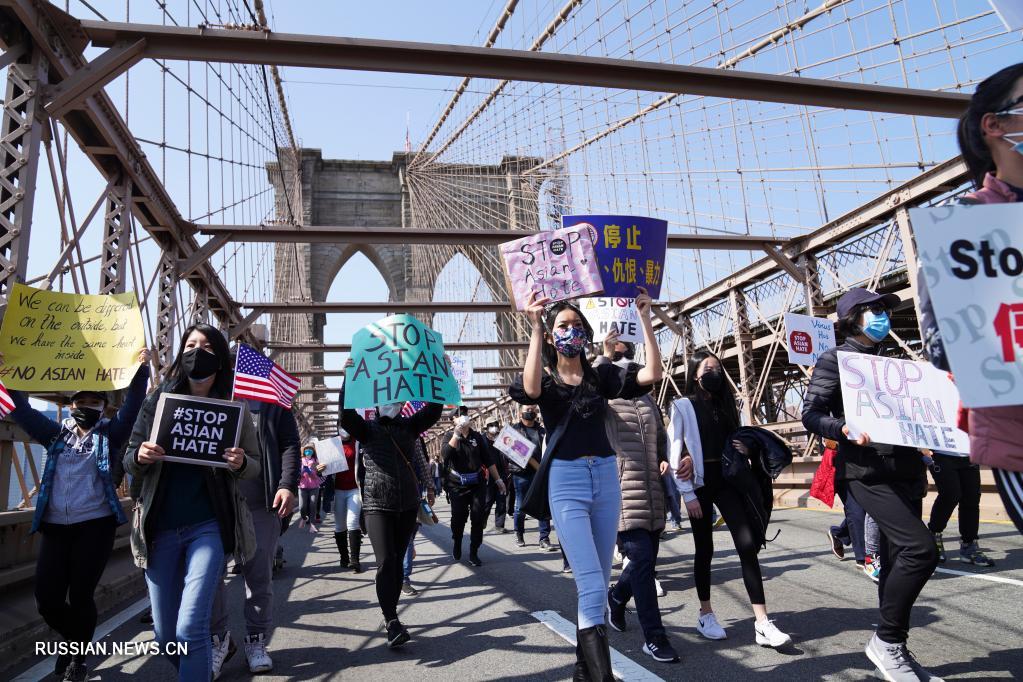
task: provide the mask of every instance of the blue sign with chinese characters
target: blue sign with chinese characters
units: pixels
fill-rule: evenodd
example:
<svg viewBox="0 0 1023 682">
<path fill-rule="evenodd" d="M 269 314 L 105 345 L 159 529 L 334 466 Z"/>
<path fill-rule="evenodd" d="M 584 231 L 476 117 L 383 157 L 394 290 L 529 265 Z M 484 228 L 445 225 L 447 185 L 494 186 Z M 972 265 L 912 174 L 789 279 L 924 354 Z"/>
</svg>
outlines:
<svg viewBox="0 0 1023 682">
<path fill-rule="evenodd" d="M 567 227 L 588 224 L 595 230 L 597 237 L 594 245 L 603 285 L 603 296 L 612 297 L 635 298 L 638 294 L 637 286 L 644 286 L 653 300 L 659 298 L 663 279 L 667 242 L 667 221 L 648 217 L 604 215 L 575 215 L 562 217 L 562 226 Z"/>
</svg>

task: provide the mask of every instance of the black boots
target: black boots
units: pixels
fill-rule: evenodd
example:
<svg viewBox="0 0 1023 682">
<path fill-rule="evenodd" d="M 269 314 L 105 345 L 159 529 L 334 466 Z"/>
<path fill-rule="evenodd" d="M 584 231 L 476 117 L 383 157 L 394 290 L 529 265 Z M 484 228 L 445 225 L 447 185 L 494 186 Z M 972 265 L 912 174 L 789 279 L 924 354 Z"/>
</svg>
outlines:
<svg viewBox="0 0 1023 682">
<path fill-rule="evenodd" d="M 589 682 L 590 679 L 588 673 L 585 660 L 583 656 L 578 629 L 577 630 L 576 661 L 573 672 L 572 682 Z"/>
<path fill-rule="evenodd" d="M 339 556 L 340 568 L 345 569 L 350 568 L 350 558 L 348 542 L 348 534 L 347 530 L 342 532 L 335 532 L 334 536 Z"/>
<path fill-rule="evenodd" d="M 582 656 L 591 682 L 615 682 L 611 664 L 609 643 L 606 629 L 603 624 L 589 628 L 578 630 L 577 639 L 582 651 Z"/>
<path fill-rule="evenodd" d="M 483 565 L 478 555 L 478 547 L 476 546 L 470 545 L 469 559 L 469 563 L 475 567 L 479 567 Z"/>
<path fill-rule="evenodd" d="M 350 560 L 349 567 L 356 573 L 362 573 L 362 568 L 360 562 L 360 556 L 362 540 L 362 532 L 358 530 L 348 532 L 348 542 L 350 554 Z"/>
</svg>

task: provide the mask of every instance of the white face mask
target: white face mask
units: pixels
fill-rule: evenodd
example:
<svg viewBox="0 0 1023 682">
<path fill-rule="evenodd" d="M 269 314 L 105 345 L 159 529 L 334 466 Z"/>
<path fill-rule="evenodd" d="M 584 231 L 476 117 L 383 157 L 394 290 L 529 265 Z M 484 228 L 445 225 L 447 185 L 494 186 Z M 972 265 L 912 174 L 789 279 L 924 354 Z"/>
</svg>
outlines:
<svg viewBox="0 0 1023 682">
<path fill-rule="evenodd" d="M 377 412 L 380 417 L 393 418 L 397 417 L 400 413 L 401 409 L 401 404 L 397 403 L 383 405 L 377 406 Z"/>
<path fill-rule="evenodd" d="M 490 435 L 497 435 L 499 432 L 499 428 L 496 426 L 489 426 L 487 430 Z"/>
<path fill-rule="evenodd" d="M 468 415 L 463 415 L 456 418 L 454 422 L 455 426 L 460 428 L 470 423 L 470 419 Z"/>
</svg>

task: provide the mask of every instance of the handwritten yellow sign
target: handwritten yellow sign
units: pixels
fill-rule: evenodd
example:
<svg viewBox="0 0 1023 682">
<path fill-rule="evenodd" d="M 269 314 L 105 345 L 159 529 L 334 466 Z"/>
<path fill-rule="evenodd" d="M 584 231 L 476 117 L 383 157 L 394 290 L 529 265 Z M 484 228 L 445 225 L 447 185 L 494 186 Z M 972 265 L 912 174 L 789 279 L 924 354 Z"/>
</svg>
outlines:
<svg viewBox="0 0 1023 682">
<path fill-rule="evenodd" d="M 116 390 L 128 386 L 136 371 L 138 353 L 145 345 L 143 323 L 135 293 L 108 295 L 83 295 L 54 292 L 14 283 L 9 291 L 7 309 L 0 327 L 0 350 L 5 358 L 0 370 L 0 376 L 6 386 L 17 390 L 39 391 Z"/>
</svg>

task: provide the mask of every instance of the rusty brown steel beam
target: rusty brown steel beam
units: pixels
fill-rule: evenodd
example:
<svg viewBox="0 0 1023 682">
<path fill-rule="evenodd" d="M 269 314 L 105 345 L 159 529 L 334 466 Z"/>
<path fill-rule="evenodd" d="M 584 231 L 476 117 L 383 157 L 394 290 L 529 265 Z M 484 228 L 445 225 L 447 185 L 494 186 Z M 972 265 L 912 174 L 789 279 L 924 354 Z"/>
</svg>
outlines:
<svg viewBox="0 0 1023 682">
<path fill-rule="evenodd" d="M 276 353 L 322 353 L 346 353 L 351 351 L 351 344 L 281 344 L 269 343 L 266 348 Z M 454 342 L 445 344 L 445 351 L 496 350 L 518 350 L 528 348 L 528 342 Z"/>
<path fill-rule="evenodd" d="M 123 41 L 146 40 L 145 56 L 158 59 L 223 62 L 487 78 L 645 91 L 680 93 L 704 96 L 948 118 L 958 118 L 969 103 L 969 95 L 875 85 L 619 59 L 492 48 L 340 37 L 258 32 L 209 28 L 193 28 L 92 21 L 80 21 L 80 25 L 95 46 L 108 47 Z"/>
<path fill-rule="evenodd" d="M 384 244 L 424 244 L 496 246 L 523 237 L 534 236 L 535 232 L 518 230 L 482 229 L 439 229 L 388 227 L 333 226 L 196 225 L 197 233 L 216 239 L 211 248 L 221 249 L 227 242 L 317 243 Z M 712 234 L 675 234 L 668 234 L 668 249 L 761 250 L 769 246 L 784 246 L 789 239 L 767 236 Z"/>
<path fill-rule="evenodd" d="M 386 312 L 391 311 L 413 313 L 462 313 L 511 312 L 510 302 L 411 302 L 403 301 L 381 302 L 313 302 L 240 302 L 239 306 L 266 313 L 345 313 Z"/>
</svg>

